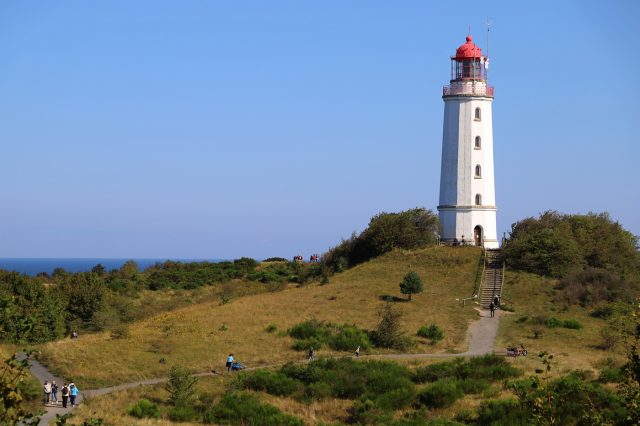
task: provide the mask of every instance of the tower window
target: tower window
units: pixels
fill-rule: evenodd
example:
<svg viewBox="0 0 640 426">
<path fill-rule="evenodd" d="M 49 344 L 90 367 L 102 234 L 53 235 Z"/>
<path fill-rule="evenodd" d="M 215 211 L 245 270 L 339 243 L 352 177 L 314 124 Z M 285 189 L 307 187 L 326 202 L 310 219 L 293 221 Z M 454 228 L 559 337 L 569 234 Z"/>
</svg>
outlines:
<svg viewBox="0 0 640 426">
<path fill-rule="evenodd" d="M 481 138 L 480 136 L 476 136 L 475 138 L 475 142 L 474 147 L 476 149 L 481 149 Z"/>
<path fill-rule="evenodd" d="M 482 205 L 482 199 L 481 194 L 476 194 L 475 199 L 475 204 L 478 206 Z"/>
<path fill-rule="evenodd" d="M 475 107 L 475 115 L 474 117 L 476 121 L 480 121 L 481 119 L 481 110 L 478 106 L 476 109 Z"/>
<path fill-rule="evenodd" d="M 475 168 L 475 178 L 481 178 L 481 167 L 480 165 L 476 165 Z"/>
</svg>

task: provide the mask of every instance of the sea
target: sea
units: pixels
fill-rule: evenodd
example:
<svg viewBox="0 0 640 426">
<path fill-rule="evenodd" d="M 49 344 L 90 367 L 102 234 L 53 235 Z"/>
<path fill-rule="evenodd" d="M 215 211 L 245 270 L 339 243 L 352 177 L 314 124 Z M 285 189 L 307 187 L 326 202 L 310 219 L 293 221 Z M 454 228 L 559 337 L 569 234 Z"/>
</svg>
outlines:
<svg viewBox="0 0 640 426">
<path fill-rule="evenodd" d="M 0 269 L 11 271 L 16 271 L 23 274 L 34 276 L 41 272 L 45 272 L 51 275 L 55 268 L 62 268 L 68 272 L 84 272 L 89 271 L 95 266 L 99 264 L 103 265 L 107 271 L 118 269 L 127 261 L 132 260 L 137 263 L 139 270 L 143 270 L 152 265 L 170 260 L 181 262 L 221 262 L 225 259 L 179 259 L 157 258 L 124 258 L 120 259 L 114 258 L 0 258 Z"/>
</svg>

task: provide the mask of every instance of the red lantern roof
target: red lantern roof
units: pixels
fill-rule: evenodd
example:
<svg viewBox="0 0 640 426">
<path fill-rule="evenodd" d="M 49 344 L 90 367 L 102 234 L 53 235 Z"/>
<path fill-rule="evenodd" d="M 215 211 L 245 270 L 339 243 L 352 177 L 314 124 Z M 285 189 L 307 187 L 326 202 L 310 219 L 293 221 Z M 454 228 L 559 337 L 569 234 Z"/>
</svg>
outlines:
<svg viewBox="0 0 640 426">
<path fill-rule="evenodd" d="M 479 58 L 478 59 L 482 57 L 482 52 L 480 48 L 472 41 L 472 37 L 470 35 L 466 37 L 466 43 L 460 46 L 456 51 L 455 59 L 458 60 L 466 59 Z"/>
</svg>

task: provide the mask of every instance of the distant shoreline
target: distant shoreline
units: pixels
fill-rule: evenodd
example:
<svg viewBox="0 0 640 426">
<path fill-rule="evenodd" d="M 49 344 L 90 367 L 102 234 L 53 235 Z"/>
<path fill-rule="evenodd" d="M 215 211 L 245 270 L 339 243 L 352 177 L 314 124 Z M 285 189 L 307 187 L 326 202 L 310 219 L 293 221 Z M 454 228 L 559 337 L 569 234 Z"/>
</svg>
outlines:
<svg viewBox="0 0 640 426">
<path fill-rule="evenodd" d="M 68 272 L 85 272 L 89 271 L 96 265 L 101 264 L 108 271 L 114 269 L 118 269 L 127 261 L 132 260 L 136 262 L 140 270 L 143 270 L 158 263 L 162 263 L 169 260 L 177 262 L 220 262 L 227 259 L 194 259 L 148 258 L 0 258 L 0 269 L 10 271 L 14 271 L 31 276 L 35 276 L 40 273 L 52 274 L 55 268 L 62 268 Z"/>
</svg>

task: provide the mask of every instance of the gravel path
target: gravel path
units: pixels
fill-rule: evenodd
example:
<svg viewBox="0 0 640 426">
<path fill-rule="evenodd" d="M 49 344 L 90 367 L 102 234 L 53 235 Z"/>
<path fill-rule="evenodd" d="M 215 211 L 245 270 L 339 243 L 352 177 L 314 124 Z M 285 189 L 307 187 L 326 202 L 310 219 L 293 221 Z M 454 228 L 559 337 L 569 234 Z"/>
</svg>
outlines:
<svg viewBox="0 0 640 426">
<path fill-rule="evenodd" d="M 454 354 L 445 353 L 435 354 L 387 354 L 364 356 L 359 357 L 365 359 L 409 359 L 432 358 L 447 358 L 483 355 L 493 352 L 501 311 L 495 311 L 495 317 L 491 318 L 488 310 L 478 309 L 480 319 L 470 324 L 467 338 L 468 348 L 466 352 Z M 82 396 L 90 397 L 103 395 L 140 386 L 157 384 L 165 382 L 168 378 L 157 378 L 107 387 L 82 391 L 78 399 L 78 403 L 82 402 Z M 46 380 L 55 380 L 61 388 L 64 380 L 54 376 L 48 369 L 36 360 L 30 358 L 30 371 L 42 384 Z M 61 407 L 46 406 L 44 415 L 40 419 L 39 425 L 49 425 L 50 421 L 54 420 L 57 414 L 62 414 L 72 411 L 71 407 L 65 409 Z M 222 373 L 214 371 L 194 374 L 198 377 L 211 376 Z M 281 364 L 246 368 L 247 371 L 268 368 L 277 367 Z M 19 357 L 24 358 L 24 354 L 20 352 Z"/>
</svg>

